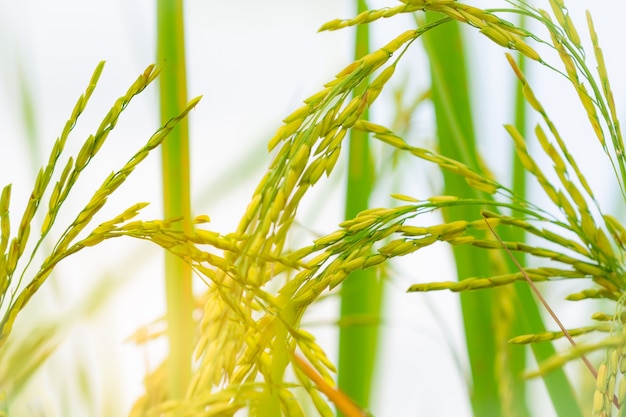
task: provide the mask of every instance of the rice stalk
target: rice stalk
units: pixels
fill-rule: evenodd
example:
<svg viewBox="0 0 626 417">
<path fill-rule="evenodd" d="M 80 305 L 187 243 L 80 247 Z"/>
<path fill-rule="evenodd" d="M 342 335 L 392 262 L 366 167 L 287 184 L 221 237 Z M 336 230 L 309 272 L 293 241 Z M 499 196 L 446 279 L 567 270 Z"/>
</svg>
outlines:
<svg viewBox="0 0 626 417">
<path fill-rule="evenodd" d="M 2 236 L 0 240 L 0 246 L 3 250 L 0 278 L 0 305 L 5 311 L 0 339 L 1 345 L 10 331 L 14 318 L 30 296 L 29 292 L 41 284 L 49 272 L 44 273 L 40 270 L 40 279 L 32 280 L 23 288 L 26 272 L 41 244 L 48 234 L 57 217 L 57 213 L 88 162 L 95 156 L 110 132 L 116 125 L 119 115 L 135 95 L 139 94 L 157 75 L 151 66 L 138 78 L 125 95 L 119 98 L 104 119 L 95 134 L 89 137 L 76 157 L 70 157 L 49 196 L 46 215 L 41 228 L 41 235 L 37 240 L 22 272 L 15 275 L 16 269 L 30 237 L 31 224 L 52 179 L 58 161 L 71 131 L 93 91 L 103 68 L 103 63 L 99 63 L 87 89 L 77 102 L 70 118 L 65 125 L 63 132 L 53 146 L 47 165 L 39 171 L 38 177 L 15 236 L 11 238 L 9 209 L 11 185 L 5 186 L 2 192 L 0 215 L 2 226 Z M 84 228 L 93 216 L 104 204 L 108 196 L 119 186 L 134 167 L 158 142 L 145 147 L 143 152 L 138 153 L 135 161 L 116 174 L 111 174 L 89 203 L 79 214 L 58 240 L 53 250 L 57 255 L 63 252 L 69 244 Z M 45 263 L 49 263 L 53 256 L 49 256 Z M 7 293 L 9 296 L 8 305 L 5 304 Z"/>
<path fill-rule="evenodd" d="M 458 25 L 450 22 L 424 37 L 424 43 L 430 62 L 433 103 L 435 108 L 438 145 L 444 155 L 463 162 L 476 169 L 479 165 L 476 152 L 469 98 L 471 93 L 468 88 L 463 42 Z M 499 416 L 503 408 L 498 393 L 500 385 L 497 376 L 494 358 L 498 357 L 495 334 L 491 332 L 487 334 L 482 330 L 483 323 L 495 323 L 494 316 L 495 297 L 488 293 L 461 295 L 461 303 L 467 348 L 472 376 L 471 404 L 475 415 L 488 415 Z M 490 261 L 484 255 L 478 260 L 466 247 L 458 246 L 453 249 L 458 276 L 491 275 Z M 473 194 L 474 190 L 468 187 L 462 178 L 444 172 L 444 194 L 464 197 L 478 197 L 481 193 Z M 455 220 L 471 218 L 475 208 L 467 206 L 456 211 L 443 212 L 446 221 L 453 225 Z M 438 15 L 426 14 L 427 21 L 436 21 Z"/>
<path fill-rule="evenodd" d="M 166 252 L 165 259 L 165 285 L 169 348 L 168 365 L 169 397 L 173 399 L 182 397 L 191 378 L 191 361 L 193 349 L 193 332 L 192 308 L 193 302 L 191 276 L 192 272 L 188 264 Z M 182 0 L 158 0 L 157 5 L 157 61 L 161 68 L 162 74 L 159 81 L 161 121 L 164 123 L 174 115 L 178 114 L 185 108 L 187 100 L 183 5 Z M 162 174 L 164 218 L 183 218 L 178 226 L 187 232 L 192 228 L 191 221 L 189 149 L 188 124 L 185 118 L 174 128 L 162 148 Z"/>
<path fill-rule="evenodd" d="M 69 136 L 93 93 L 104 66 L 102 61 L 96 68 L 87 88 L 76 104 L 58 139 L 54 142 L 47 164 L 41 168 L 17 230 L 11 230 L 10 214 L 11 200 L 11 185 L 4 186 L 0 198 L 0 250 L 0 305 L 2 316 L 0 323 L 0 350 L 2 354 L 2 366 L 6 372 L 1 383 L 4 395 L 12 395 L 6 400 L 9 405 L 16 394 L 56 348 L 64 329 L 71 324 L 70 320 L 62 320 L 63 329 L 55 322 L 47 326 L 35 337 L 28 339 L 13 337 L 13 330 L 20 314 L 51 274 L 59 262 L 87 247 L 93 246 L 111 237 L 105 233 L 134 218 L 147 203 L 136 203 L 111 220 L 89 229 L 92 218 L 106 205 L 107 200 L 125 181 L 152 150 L 159 146 L 172 129 L 198 102 L 198 98 L 191 101 L 180 113 L 169 120 L 119 169 L 110 173 L 103 181 L 82 209 L 76 210 L 74 219 L 55 236 L 53 227 L 58 221 L 58 214 L 62 208 L 70 209 L 66 202 L 84 172 L 103 146 L 122 113 L 136 95 L 140 94 L 156 77 L 158 73 L 151 65 L 140 75 L 123 96 L 117 99 L 94 133 L 88 136 L 76 154 L 67 158 L 60 174 L 57 170 Z M 105 297 L 105 293 L 100 288 L 97 301 L 86 297 L 85 304 L 68 317 L 85 316 L 94 310 Z M 40 224 L 34 220 L 43 205 L 44 218 Z M 45 258 L 38 267 L 33 263 L 38 252 Z M 31 239 L 31 231 L 39 231 L 39 237 Z M 22 358 L 26 354 L 30 354 L 28 358 Z"/>
<path fill-rule="evenodd" d="M 338 386 L 361 407 L 368 408 L 377 355 L 378 337 L 378 324 L 340 326 L 339 333 Z M 373 190 L 374 170 L 367 132 L 352 129 L 350 133 L 349 142 L 347 187 L 345 205 L 345 218 L 350 219 L 360 212 L 368 208 L 368 201 Z M 341 286 L 341 305 L 340 320 L 352 320 L 362 316 L 376 317 L 380 315 L 382 295 L 382 285 L 374 270 L 369 269 L 355 272 Z M 356 29 L 354 59 L 358 60 L 369 53 L 369 31 L 367 25 L 359 25 Z M 354 89 L 354 96 L 364 95 L 369 80 L 365 78 L 364 82 Z M 356 2 L 359 13 L 368 10 L 366 1 L 360 0 Z M 360 116 L 366 120 L 369 116 L 367 107 Z"/>
</svg>

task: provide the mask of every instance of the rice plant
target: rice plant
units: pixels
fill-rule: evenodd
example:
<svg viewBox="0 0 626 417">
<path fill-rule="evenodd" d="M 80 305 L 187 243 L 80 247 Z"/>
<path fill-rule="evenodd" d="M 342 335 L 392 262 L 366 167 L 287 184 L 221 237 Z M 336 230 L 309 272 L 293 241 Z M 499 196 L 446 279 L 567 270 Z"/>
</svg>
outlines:
<svg viewBox="0 0 626 417">
<path fill-rule="evenodd" d="M 588 57 L 563 0 L 550 0 L 551 13 L 523 1 L 506 1 L 500 9 L 486 10 L 451 0 L 404 0 L 394 6 L 370 11 L 361 0 L 357 17 L 324 23 L 319 31 L 333 31 L 410 14 L 417 24 L 372 52 L 362 48 L 351 63 L 283 120 L 284 124 L 267 143 L 273 158 L 255 190 L 236 229 L 226 235 L 209 230 L 207 214 L 192 218 L 188 192 L 166 173 L 165 194 L 183 206 L 166 211 L 164 220 L 134 220 L 146 203 L 136 203 L 116 217 L 93 228 L 89 222 L 136 167 L 182 121 L 199 99 L 186 103 L 184 80 L 184 60 L 178 61 L 182 71 L 168 81 L 166 58 L 182 51 L 182 9 L 172 12 L 173 48 L 161 50 L 163 125 L 127 163 L 104 180 L 92 197 L 57 237 L 51 236 L 59 211 L 82 173 L 96 156 L 126 106 L 158 75 L 151 65 L 115 104 L 77 154 L 59 166 L 67 138 L 95 88 L 103 66 L 98 66 L 38 177 L 17 231 L 12 231 L 10 218 L 11 186 L 1 191 L 0 324 L 0 393 L 9 400 L 54 348 L 54 337 L 44 332 L 39 339 L 11 341 L 11 333 L 20 313 L 57 264 L 69 256 L 108 239 L 125 236 L 149 241 L 163 248 L 174 261 L 168 269 L 168 324 L 170 355 L 145 378 L 145 392 L 130 409 L 130 416 L 232 416 L 368 415 L 373 365 L 357 376 L 354 370 L 375 359 L 376 336 L 368 333 L 341 353 L 337 389 L 335 365 L 312 333 L 303 327 L 303 317 L 312 305 L 342 285 L 343 304 L 350 304 L 362 285 L 373 301 L 382 289 L 374 274 L 394 260 L 443 241 L 453 247 L 459 280 L 416 283 L 406 290 L 410 293 L 444 290 L 461 292 L 467 349 L 472 374 L 470 399 L 475 416 L 531 416 L 525 377 L 543 377 L 552 405 L 559 416 L 623 414 L 626 391 L 623 360 L 623 252 L 626 248 L 626 227 L 600 205 L 580 165 L 523 72 L 524 60 L 505 54 L 523 97 L 540 121 L 527 133 L 521 104 L 516 123 L 504 125 L 518 157 L 511 186 L 494 177 L 477 150 L 470 103 L 464 95 L 468 83 L 463 57 L 446 51 L 463 51 L 463 41 L 458 25 L 466 25 L 492 43 L 515 52 L 542 70 L 556 72 L 571 84 L 614 173 L 621 197 L 626 196 L 624 145 L 607 70 L 591 15 L 587 14 L 587 31 L 594 51 Z M 438 150 L 416 146 L 400 133 L 368 119 L 368 113 L 395 72 L 401 59 L 422 40 L 430 61 L 432 86 L 430 95 L 437 119 Z M 444 174 L 444 192 L 422 199 L 387 189 L 397 203 L 390 207 L 369 207 L 368 198 L 375 175 L 369 169 L 368 140 L 378 142 L 410 162 L 420 160 L 438 166 Z M 302 246 L 290 240 L 298 223 L 298 209 L 314 185 L 334 174 L 343 146 L 351 148 L 351 167 L 365 175 L 349 174 L 347 218 L 337 228 Z M 548 332 L 527 282 L 548 282 L 575 279 L 588 287 L 567 297 L 571 301 L 606 299 L 613 310 L 594 314 L 588 326 Z M 580 394 L 591 399 L 592 410 L 583 409 L 562 366 L 597 351 L 606 357 L 597 370 L 590 366 L 596 380 L 595 391 Z M 182 156 L 163 171 L 188 173 L 183 124 L 180 138 L 164 150 L 164 158 L 182 150 Z M 600 337 L 557 352 L 551 342 L 598 332 Z M 525 176 L 536 183 L 552 206 L 536 203 L 525 189 Z M 38 238 L 29 239 L 33 221 L 42 201 L 47 203 Z M 530 371 L 519 345 L 530 344 L 540 367 Z M 137 343 L 147 343 L 163 334 L 148 327 L 134 335 Z M 40 266 L 33 261 L 44 240 L 52 240 L 53 246 Z M 203 292 L 191 295 L 188 271 L 203 279 Z M 425 226 L 420 215 L 441 212 L 444 222 Z M 547 37 L 524 26 L 540 25 Z M 368 345 L 361 356 L 355 353 L 359 343 Z M 530 143 L 537 143 L 542 151 L 532 153 Z M 547 158 L 552 166 L 545 168 L 538 158 Z M 367 45 L 364 30 L 357 44 Z M 525 25 L 510 20 L 523 15 Z M 378 299 L 369 311 L 376 316 Z M 557 63 L 543 56 L 559 57 Z"/>
<path fill-rule="evenodd" d="M 3 359 L 2 387 L 4 396 L 10 400 L 37 367 L 55 349 L 54 328 L 25 340 L 12 341 L 11 334 L 20 314 L 60 262 L 70 256 L 111 238 L 136 234 L 150 236 L 159 230 L 144 230 L 146 225 L 140 221 L 130 222 L 148 203 L 136 203 L 112 219 L 95 226 L 90 226 L 91 221 L 107 202 L 110 197 L 145 158 L 159 146 L 172 129 L 198 102 L 199 98 L 193 99 L 180 113 L 169 120 L 122 166 L 104 178 L 84 207 L 75 211 L 74 220 L 68 225 L 56 225 L 59 213 L 89 164 L 96 156 L 117 124 L 122 113 L 136 95 L 140 94 L 159 74 L 154 65 L 149 66 L 114 104 L 94 133 L 87 138 L 76 155 L 65 156 L 64 152 L 69 136 L 91 97 L 105 65 L 102 61 L 96 68 L 85 91 L 79 98 L 61 134 L 55 142 L 49 156 L 47 165 L 40 169 L 33 189 L 19 222 L 18 230 L 11 230 L 11 185 L 5 185 L 0 196 L 2 234 L 0 246 L 3 253 L 1 258 L 2 278 L 0 301 L 2 320 L 0 324 L 0 349 Z M 50 253 L 45 253 L 41 265 L 37 265 L 33 262 L 42 250 L 43 242 L 52 242 Z M 39 210 L 44 214 L 43 223 L 37 224 L 34 219 Z M 152 228 L 172 225 L 173 221 L 155 222 Z M 36 230 L 40 236 L 31 237 L 31 229 Z M 63 155 L 65 162 L 60 162 Z M 62 232 L 55 232 L 60 227 Z"/>
</svg>

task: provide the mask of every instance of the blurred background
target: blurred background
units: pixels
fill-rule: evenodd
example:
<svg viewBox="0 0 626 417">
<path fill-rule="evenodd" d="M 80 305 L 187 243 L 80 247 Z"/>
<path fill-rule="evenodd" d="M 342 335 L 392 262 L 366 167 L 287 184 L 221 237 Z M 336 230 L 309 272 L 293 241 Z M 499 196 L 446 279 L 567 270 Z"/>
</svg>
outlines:
<svg viewBox="0 0 626 417">
<path fill-rule="evenodd" d="M 189 97 L 205 96 L 190 116 L 193 213 L 210 215 L 209 229 L 225 233 L 233 231 L 271 157 L 265 146 L 285 117 L 351 61 L 354 28 L 333 32 L 315 33 L 328 20 L 351 17 L 356 13 L 353 1 L 254 0 L 189 0 L 185 2 L 188 85 Z M 108 63 L 83 117 L 70 137 L 67 150 L 74 152 L 95 129 L 114 101 L 155 58 L 156 12 L 154 1 L 0 0 L 0 185 L 13 184 L 11 211 L 16 219 L 25 206 L 38 171 L 99 61 Z M 158 342 L 139 347 L 126 340 L 137 328 L 158 318 L 164 311 L 163 262 L 161 251 L 147 243 L 118 240 L 99 245 L 63 262 L 15 324 L 17 333 L 32 332 L 44 323 L 60 323 L 61 346 L 22 391 L 23 415 L 124 415 L 142 391 L 142 376 L 160 362 L 166 347 Z M 383 350 L 372 411 L 376 416 L 423 415 L 471 415 L 467 394 L 467 368 L 457 295 L 445 293 L 404 294 L 411 283 L 455 279 L 453 261 L 447 246 L 436 245 L 394 265 L 389 275 L 382 334 Z M 484 150 L 483 157 L 496 175 L 506 176 L 509 140 L 501 125 L 512 122 L 511 96 L 516 83 L 501 50 L 466 28 L 470 54 L 477 134 Z M 583 113 L 565 79 L 535 63 L 528 68 L 530 81 L 578 159 L 604 207 L 620 207 L 620 197 L 612 194 L 614 177 L 593 137 Z M 70 222 L 94 190 L 111 170 L 121 167 L 159 126 L 157 92 L 155 84 L 131 103 L 99 156 L 89 168 L 60 216 Z M 617 0 L 598 2 L 569 2 L 568 6 L 587 47 L 584 8 L 590 8 L 604 52 L 618 109 L 624 109 L 626 82 L 622 40 L 626 5 Z M 429 88 L 428 61 L 420 44 L 413 45 L 384 96 L 372 109 L 372 120 L 391 127 L 400 102 L 405 106 Z M 299 213 L 299 235 L 293 239 L 310 240 L 333 230 L 342 219 L 344 187 L 341 164 L 333 176 L 317 187 Z M 99 221 L 105 221 L 138 201 L 152 202 L 139 217 L 149 219 L 161 217 L 159 158 L 154 153 L 110 200 Z M 423 199 L 437 193 L 442 181 L 437 170 L 424 164 L 405 165 L 393 178 L 388 178 L 370 206 L 390 205 L 389 190 Z M 337 298 L 330 296 L 315 306 L 305 320 L 331 356 L 335 359 Z M 422 147 L 433 146 L 433 112 L 426 103 L 413 116 L 407 138 Z M 571 289 L 566 286 L 551 289 L 548 296 L 567 325 L 583 324 L 594 309 L 559 302 Z M 372 24 L 372 48 L 379 47 L 415 24 L 408 16 Z M 481 7 L 502 7 L 503 1 L 468 2 Z M 396 5 L 396 1 L 368 1 L 370 8 Z M 543 408 L 542 391 L 538 383 L 536 408 Z M 433 215 L 418 221 L 430 224 L 438 219 Z"/>
</svg>

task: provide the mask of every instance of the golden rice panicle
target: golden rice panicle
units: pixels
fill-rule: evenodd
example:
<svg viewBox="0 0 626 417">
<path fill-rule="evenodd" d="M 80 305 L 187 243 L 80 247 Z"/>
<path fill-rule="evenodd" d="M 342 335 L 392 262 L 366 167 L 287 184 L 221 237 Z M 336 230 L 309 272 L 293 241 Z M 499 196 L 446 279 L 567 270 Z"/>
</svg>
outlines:
<svg viewBox="0 0 626 417">
<path fill-rule="evenodd" d="M 291 223 L 300 200 L 308 188 L 316 183 L 324 172 L 329 175 L 338 159 L 342 143 L 348 128 L 357 123 L 365 110 L 375 99 L 379 91 L 393 74 L 393 67 L 382 71 L 375 81 L 373 89 L 345 104 L 349 91 L 365 80 L 374 71 L 388 60 L 393 52 L 417 36 L 414 30 L 403 33 L 381 49 L 351 64 L 338 74 L 335 81 L 327 85 L 327 90 L 316 98 L 307 101 L 320 104 L 314 106 L 307 104 L 285 119 L 286 123 L 269 143 L 271 149 L 281 142 L 285 142 L 271 164 L 272 171 L 268 173 L 257 190 L 241 222 L 238 230 L 242 233 L 249 233 L 251 236 L 243 251 L 252 255 L 260 252 L 270 253 L 273 245 L 275 249 L 284 246 L 285 226 Z M 272 239 L 267 239 L 268 233 L 275 224 L 283 224 Z M 311 156 L 322 155 L 311 161 Z M 323 138 L 316 147 L 319 138 Z"/>
<path fill-rule="evenodd" d="M 97 153 L 103 144 L 111 130 L 115 127 L 121 113 L 135 96 L 144 90 L 154 79 L 158 73 L 152 64 L 139 76 L 123 96 L 119 97 L 102 121 L 94 135 L 90 135 L 83 144 L 75 160 L 70 157 L 50 197 L 47 213 L 42 226 L 42 234 L 46 234 L 54 222 L 60 206 L 64 202 L 73 186 L 86 166 Z M 81 114 L 85 101 L 81 97 L 73 114 Z M 90 95 L 95 85 L 97 77 L 93 77 L 85 96 Z M 51 180 L 52 170 L 47 168 L 45 178 L 46 184 Z M 58 157 L 58 150 L 54 149 L 55 158 L 51 158 L 55 164 Z M 96 76 L 100 74 L 103 67 L 99 66 L 96 70 Z M 60 144 L 65 142 L 66 136 L 61 136 Z M 70 129 L 64 129 L 64 135 L 69 134 Z M 137 163 L 144 158 L 137 158 Z M 75 125 L 75 121 L 70 126 Z"/>
<path fill-rule="evenodd" d="M 111 174 L 104 183 L 110 187 L 101 187 L 91 200 L 57 241 L 52 251 L 44 260 L 40 268 L 21 289 L 21 277 L 12 295 L 12 303 L 0 324 L 0 347 L 4 344 L 11 332 L 17 316 L 45 281 L 59 261 L 87 246 L 96 244 L 109 237 L 117 237 L 115 225 L 104 226 L 88 236 L 88 238 L 69 247 L 73 240 L 84 228 L 91 218 L 105 202 L 108 195 L 116 189 L 132 171 L 137 163 L 145 157 L 146 152 L 159 144 L 163 137 L 157 140 L 153 137 L 118 174 Z M 76 123 L 94 89 L 103 68 L 103 63 L 99 63 L 85 92 L 79 99 L 60 136 L 53 145 L 47 165 L 39 171 L 34 188 L 21 219 L 16 237 L 9 241 L 8 209 L 10 188 L 5 188 L 0 199 L 0 221 L 3 235 L 0 239 L 0 245 L 5 247 L 0 258 L 0 286 L 4 295 L 10 283 L 9 278 L 14 272 L 19 259 L 27 245 L 31 227 L 31 223 L 52 178 L 58 161 L 69 135 Z M 110 130 L 115 126 L 118 117 L 133 97 L 144 89 L 157 75 L 151 65 L 137 80 L 122 99 L 118 100 L 99 127 L 96 135 L 89 136 L 75 158 L 70 157 L 52 191 L 47 205 L 48 211 L 42 226 L 42 232 L 37 245 L 46 237 L 59 209 L 79 175 L 96 153 Z M 121 220 L 134 216 L 142 204 L 133 207 L 122 214 Z M 169 131 L 174 125 L 170 123 L 161 131 Z M 189 107 L 182 116 L 173 119 L 175 123 L 189 111 Z M 192 100 L 193 105 L 198 100 Z"/>
<path fill-rule="evenodd" d="M 588 10 L 586 14 L 589 31 L 597 64 L 597 69 L 604 96 L 610 113 L 610 121 L 613 123 L 608 123 L 608 127 L 612 137 L 616 155 L 619 159 L 623 160 L 626 158 L 624 155 L 625 149 L 622 134 L 616 109 L 614 99 L 602 50 L 599 45 L 597 34 L 592 19 L 591 15 Z"/>
<path fill-rule="evenodd" d="M 576 205 L 581 218 L 580 227 L 578 221 L 570 222 L 571 227 L 579 231 L 578 233 L 581 239 L 590 245 L 596 247 L 600 246 L 596 239 L 597 233 L 597 227 L 584 197 L 573 182 L 569 178 L 565 162 L 554 147 L 549 141 L 545 133 L 538 124 L 535 129 L 536 136 L 545 152 L 554 163 L 554 168 L 560 181 L 570 196 L 571 199 Z M 585 180 L 584 185 L 586 185 L 585 189 L 593 200 L 593 195 L 589 186 Z M 606 252 L 604 252 L 612 258 L 612 250 L 605 247 Z"/>
<path fill-rule="evenodd" d="M 426 1 L 421 1 L 414 4 L 406 4 L 393 7 L 376 10 L 368 10 L 361 13 L 352 19 L 334 19 L 322 25 L 317 32 L 338 30 L 343 28 L 360 24 L 367 24 L 382 18 L 388 18 L 401 13 L 409 13 L 423 9 L 425 6 Z"/>
<path fill-rule="evenodd" d="M 227 288 L 220 289 L 220 283 L 209 289 L 209 296 L 205 304 L 201 327 L 201 337 L 196 348 L 196 358 L 201 360 L 199 368 L 190 385 L 190 394 L 199 394 L 203 392 L 209 387 L 218 387 L 221 383 L 229 381 L 236 369 L 241 352 L 245 345 L 245 340 L 247 329 L 251 324 L 249 316 L 245 320 L 240 314 L 248 314 L 241 311 L 241 306 L 238 313 L 232 310 L 239 301 L 236 297 L 229 299 L 234 296 L 226 294 Z"/>
<path fill-rule="evenodd" d="M 104 68 L 104 61 L 101 61 L 96 67 L 87 87 L 85 91 L 76 102 L 70 117 L 65 124 L 61 136 L 56 140 L 51 152 L 46 170 L 55 166 L 57 160 L 64 148 L 68 137 L 70 133 L 76 124 L 79 117 L 84 110 L 95 88 Z"/>
<path fill-rule="evenodd" d="M 96 68 L 85 91 L 76 102 L 71 115 L 65 124 L 62 133 L 53 145 L 47 165 L 39 172 L 32 195 L 39 199 L 43 196 L 51 179 L 58 160 L 65 147 L 66 142 L 78 119 L 84 110 L 96 86 L 104 67 L 104 61 L 101 61 Z M 48 214 L 42 228 L 42 234 L 46 234 L 53 221 L 54 216 L 49 214 L 65 199 L 61 195 L 61 190 L 66 180 L 69 173 L 69 168 L 73 163 L 73 158 L 70 157 L 50 200 Z M 23 218 L 21 222 L 26 222 L 31 223 L 28 219 Z"/>
<path fill-rule="evenodd" d="M 188 105 L 181 114 L 171 119 L 163 126 L 156 131 L 145 145 L 134 155 L 130 159 L 119 171 L 112 173 L 106 178 L 87 204 L 84 209 L 80 211 L 69 229 L 64 233 L 57 246 L 57 251 L 61 252 L 66 249 L 69 245 L 76 237 L 88 224 L 96 213 L 104 206 L 108 198 L 126 179 L 134 170 L 138 164 L 146 158 L 148 154 L 160 144 L 179 121 L 186 116 L 191 109 L 197 104 L 200 98 L 198 97 L 190 101 Z M 145 85 L 136 82 L 136 88 L 129 90 L 137 94 L 145 88 Z M 138 79 L 140 80 L 153 78 L 145 74 Z M 68 187 L 72 186 L 69 179 L 68 183 Z M 79 171 L 75 170 L 76 174 L 76 178 Z"/>
<path fill-rule="evenodd" d="M 517 50 L 527 57 L 536 61 L 542 62 L 541 56 L 536 51 L 517 35 L 512 33 L 507 30 L 502 29 L 502 27 L 497 25 L 490 24 L 480 29 L 480 33 L 486 36 L 499 45 L 507 48 Z"/>
</svg>

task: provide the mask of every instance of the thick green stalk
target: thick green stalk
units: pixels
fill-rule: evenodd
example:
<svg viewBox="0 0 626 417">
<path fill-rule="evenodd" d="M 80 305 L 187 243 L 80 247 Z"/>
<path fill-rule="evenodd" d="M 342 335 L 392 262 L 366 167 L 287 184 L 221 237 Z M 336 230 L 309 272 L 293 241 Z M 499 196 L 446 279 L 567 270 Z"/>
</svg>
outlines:
<svg viewBox="0 0 626 417">
<path fill-rule="evenodd" d="M 166 274 L 166 296 L 169 348 L 168 364 L 169 394 L 170 399 L 182 398 L 190 380 L 193 339 L 191 272 L 190 266 L 171 254 L 166 254 L 165 262 Z M 161 119 L 163 123 L 172 117 L 181 113 L 187 103 L 183 13 L 183 0 L 159 0 L 157 13 L 158 27 L 157 62 L 161 69 L 160 80 L 160 105 Z M 188 126 L 187 119 L 183 119 L 172 131 L 162 146 L 163 196 L 165 218 L 182 217 L 181 229 L 190 230 L 191 226 Z"/>
<path fill-rule="evenodd" d="M 479 166 L 476 150 L 463 43 L 459 25 L 453 21 L 438 28 L 424 37 L 424 41 L 431 65 L 432 93 L 436 116 L 438 142 L 442 154 L 466 163 L 476 170 Z M 461 293 L 461 304 L 472 377 L 471 402 L 475 416 L 487 416 L 498 417 L 502 416 L 502 407 L 495 367 L 496 341 L 492 330 L 494 319 L 494 301 L 492 292 L 484 291 Z M 492 269 L 486 253 L 478 253 L 470 247 L 456 246 L 453 248 L 458 277 L 490 276 Z M 462 177 L 444 171 L 445 194 L 463 197 L 478 197 L 476 190 L 470 188 Z M 478 218 L 477 208 L 471 207 L 461 207 L 457 209 L 446 211 L 444 215 L 446 221 Z M 439 18 L 428 14 L 428 18 Z"/>
<path fill-rule="evenodd" d="M 525 382 L 519 377 L 525 366 L 524 350 L 516 347 L 505 348 L 507 362 L 496 362 L 503 352 L 501 334 L 496 338 L 493 329 L 503 329 L 514 334 L 539 332 L 545 329 L 536 303 L 528 287 L 522 284 L 517 284 L 513 293 L 475 292 L 461 294 L 461 303 L 472 376 L 471 403 L 475 416 L 524 416 L 529 414 L 525 399 Z M 433 98 L 437 120 L 437 127 L 440 149 L 443 154 L 463 162 L 475 169 L 481 170 L 475 142 L 463 45 L 459 24 L 448 23 L 425 36 L 424 41 L 431 63 Z M 563 371 L 559 370 L 544 378 L 547 387 L 559 416 L 581 416 L 571 386 Z M 489 276 L 497 272 L 486 252 L 478 253 L 470 248 L 454 247 L 458 277 Z M 445 194 L 467 197 L 479 197 L 478 193 L 467 185 L 464 180 L 453 174 L 444 172 Z M 476 218 L 478 214 L 474 208 L 460 208 L 443 213 L 447 221 Z M 551 344 L 533 345 L 533 351 L 540 362 L 556 352 Z M 523 197 L 525 186 L 523 169 L 515 168 L 514 176 L 516 189 Z M 517 123 L 524 123 L 523 110 L 517 110 Z M 513 312 L 513 317 L 502 318 L 498 315 L 507 310 Z M 523 240 L 523 235 L 510 235 L 503 231 L 507 238 Z M 508 382 L 501 379 L 508 374 Z M 501 321 L 511 320 L 510 325 Z M 500 306 L 500 310 L 495 310 L 495 306 Z"/>
<path fill-rule="evenodd" d="M 379 321 L 382 293 L 381 281 L 377 278 L 375 270 L 354 271 L 341 286 L 341 324 L 339 342 L 338 386 L 361 407 L 368 408 L 375 363 L 378 341 Z M 347 219 L 352 218 L 358 213 L 368 208 L 368 203 L 373 186 L 373 164 L 369 146 L 368 133 L 351 131 L 349 141 L 349 161 L 345 213 Z M 359 25 L 356 30 L 355 59 L 359 59 L 369 52 L 369 36 L 368 25 Z M 365 0 L 357 0 L 358 13 L 368 9 Z M 364 85 L 355 90 L 356 95 L 364 93 Z M 362 118 L 369 117 L 366 110 Z"/>
</svg>

